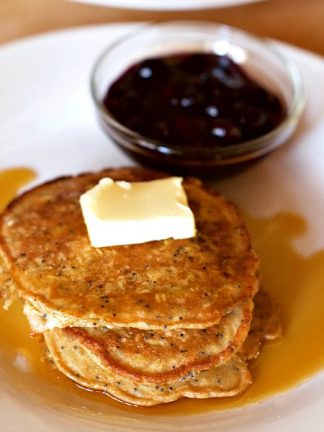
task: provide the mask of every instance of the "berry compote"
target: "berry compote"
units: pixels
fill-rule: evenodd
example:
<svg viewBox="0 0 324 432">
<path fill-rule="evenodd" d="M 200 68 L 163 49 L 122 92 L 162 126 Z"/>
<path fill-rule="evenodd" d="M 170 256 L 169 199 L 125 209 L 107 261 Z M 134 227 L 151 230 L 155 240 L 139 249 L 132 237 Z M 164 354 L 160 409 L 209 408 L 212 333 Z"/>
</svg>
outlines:
<svg viewBox="0 0 324 432">
<path fill-rule="evenodd" d="M 286 114 L 286 109 L 280 98 L 266 89 L 250 78 L 243 68 L 226 55 L 217 55 L 213 53 L 183 53 L 161 57 L 146 59 L 130 67 L 109 87 L 103 101 L 104 106 L 117 121 L 128 128 L 148 138 L 170 145 L 194 148 L 204 147 L 211 148 L 218 146 L 222 147 L 240 143 L 254 139 L 268 133 L 281 123 Z"/>
</svg>

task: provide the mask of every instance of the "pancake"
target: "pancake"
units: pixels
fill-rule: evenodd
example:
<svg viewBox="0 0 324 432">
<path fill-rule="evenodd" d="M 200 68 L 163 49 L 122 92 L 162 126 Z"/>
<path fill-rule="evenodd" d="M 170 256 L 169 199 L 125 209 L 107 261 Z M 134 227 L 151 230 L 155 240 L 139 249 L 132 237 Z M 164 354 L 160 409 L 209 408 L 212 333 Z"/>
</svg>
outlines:
<svg viewBox="0 0 324 432">
<path fill-rule="evenodd" d="M 4 309 L 8 309 L 15 297 L 16 289 L 16 287 L 10 273 L 7 268 L 1 255 L 0 253 L 0 296 L 3 300 L 3 307 Z"/>
<path fill-rule="evenodd" d="M 158 384 L 145 381 L 138 382 L 127 376 L 121 375 L 109 368 L 104 367 L 92 351 L 81 343 L 77 344 L 70 334 L 59 329 L 45 331 L 45 340 L 52 360 L 57 368 L 65 375 L 86 389 L 101 391 L 122 402 L 140 406 L 152 406 L 158 404 L 171 402 L 183 397 L 196 398 L 223 397 L 233 396 L 245 390 L 251 384 L 251 377 L 245 361 L 235 357 L 221 366 L 197 373 L 190 373 L 180 379 Z"/>
<path fill-rule="evenodd" d="M 56 329 L 47 331 L 44 335 L 49 355 L 54 364 L 61 372 L 80 385 L 88 389 L 101 391 L 118 400 L 127 403 L 142 406 L 150 406 L 158 404 L 171 402 L 183 397 L 192 398 L 231 397 L 242 393 L 252 382 L 252 378 L 248 368 L 248 361 L 256 357 L 260 352 L 261 346 L 266 340 L 280 337 L 281 331 L 278 315 L 278 309 L 273 304 L 269 296 L 263 292 L 259 292 L 256 296 L 254 316 L 248 336 L 238 352 L 231 354 L 228 359 L 218 365 L 199 372 L 191 370 L 175 379 L 167 379 L 157 383 L 148 380 L 145 373 L 141 376 L 132 376 L 107 363 L 103 357 L 86 338 L 79 338 L 75 336 L 78 329 Z M 91 330 L 87 329 L 86 333 L 90 331 L 96 332 L 100 329 Z M 102 339 L 102 335 L 98 339 L 98 344 Z M 124 356 L 132 355 L 130 352 Z M 143 348 L 139 344 L 139 349 Z"/>
<path fill-rule="evenodd" d="M 260 352 L 261 344 L 266 340 L 273 339 L 280 336 L 281 330 L 277 308 L 266 293 L 259 291 L 254 298 L 255 307 L 250 331 L 238 354 L 226 361 L 226 357 L 221 357 L 226 362 L 199 373 L 192 371 L 179 379 L 153 385 L 151 381 L 144 380 L 139 382 L 128 375 L 107 367 L 91 344 L 85 343 L 83 338 L 79 339 L 72 336 L 79 330 L 89 332 L 94 338 L 101 329 L 60 329 L 47 332 L 45 337 L 51 353 L 51 358 L 60 371 L 83 387 L 105 392 L 112 397 L 120 401 L 139 406 L 149 406 L 173 401 L 183 397 L 195 398 L 226 397 L 234 396 L 244 391 L 252 383 L 246 360 L 256 357 Z M 136 333 L 133 342 L 136 347 L 138 330 L 134 329 Z M 220 322 L 226 327 L 224 319 Z M 116 330 L 108 330 L 110 332 L 116 332 Z M 102 332 L 107 334 L 107 329 Z M 196 330 L 189 330 L 190 333 Z"/>
<path fill-rule="evenodd" d="M 254 303 L 255 305 L 253 313 L 253 317 L 248 335 L 240 349 L 240 357 L 246 360 L 252 360 L 258 357 L 261 351 L 261 348 L 264 342 L 272 340 L 279 339 L 282 335 L 282 330 L 278 307 L 271 299 L 268 293 L 260 290 L 254 298 Z"/>
<path fill-rule="evenodd" d="M 258 260 L 253 251 L 249 235 L 235 207 L 212 189 L 202 185 L 200 181 L 189 178 L 184 180 L 184 185 L 196 222 L 197 234 L 194 238 L 181 240 L 165 240 L 136 245 L 96 248 L 91 246 L 80 210 L 79 199 L 80 195 L 96 184 L 103 177 L 110 177 L 115 180 L 140 181 L 161 178 L 162 174 L 139 168 L 114 169 L 58 179 L 35 188 L 20 196 L 10 204 L 0 218 L 0 247 L 6 264 L 17 287 L 17 295 L 45 320 L 47 328 L 74 326 L 79 327 L 106 327 L 113 328 L 130 327 L 142 329 L 203 328 L 218 324 L 222 317 L 237 305 L 252 299 L 258 288 Z"/>
<path fill-rule="evenodd" d="M 103 367 L 121 375 L 130 377 L 133 381 L 145 381 L 159 383 L 179 378 L 189 372 L 197 372 L 211 368 L 228 360 L 239 348 L 246 337 L 250 327 L 252 303 L 246 305 L 238 306 L 230 313 L 223 317 L 220 324 L 203 329 L 145 330 L 130 328 L 126 329 L 88 328 L 77 328 L 73 327 L 61 329 L 56 329 L 48 331 L 66 336 L 77 345 L 82 345 L 94 354 Z"/>
<path fill-rule="evenodd" d="M 194 398 L 227 397 L 238 395 L 250 385 L 252 380 L 248 367 L 250 361 L 258 356 L 265 341 L 279 336 L 281 332 L 277 309 L 266 294 L 258 292 L 258 260 L 252 249 L 250 237 L 236 208 L 219 194 L 196 179 L 188 178 L 183 181 L 189 204 L 195 216 L 197 232 L 195 238 L 180 240 L 170 239 L 135 245 L 95 248 L 90 245 L 78 198 L 105 176 L 115 180 L 144 181 L 163 177 L 164 174 L 138 168 L 123 168 L 57 179 L 33 189 L 14 200 L 0 217 L 0 294 L 5 300 L 6 307 L 15 296 L 21 298 L 33 332 L 43 333 L 48 353 L 54 365 L 64 374 L 86 389 L 101 391 L 122 402 L 142 406 L 171 402 L 183 397 Z"/>
</svg>

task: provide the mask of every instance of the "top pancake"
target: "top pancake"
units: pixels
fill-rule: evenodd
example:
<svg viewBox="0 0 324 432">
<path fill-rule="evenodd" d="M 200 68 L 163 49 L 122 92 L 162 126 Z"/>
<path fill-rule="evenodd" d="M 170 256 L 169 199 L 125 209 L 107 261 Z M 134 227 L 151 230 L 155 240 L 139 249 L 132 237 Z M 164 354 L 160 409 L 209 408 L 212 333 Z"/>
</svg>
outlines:
<svg viewBox="0 0 324 432">
<path fill-rule="evenodd" d="M 142 181 L 163 177 L 163 174 L 139 168 L 105 169 L 98 173 L 92 173 L 58 179 L 35 188 L 14 200 L 3 213 L 0 220 L 0 244 L 3 257 L 17 287 L 18 295 L 41 314 L 54 318 L 53 327 L 78 326 L 94 326 L 152 328 L 203 328 L 218 323 L 223 315 L 232 309 L 234 305 L 253 297 L 257 289 L 257 274 L 258 261 L 252 249 L 249 235 L 235 207 L 216 192 L 204 186 L 196 179 L 184 179 L 184 185 L 190 206 L 195 216 L 197 231 L 195 238 L 179 240 L 170 239 L 134 245 L 99 248 L 91 247 L 79 204 L 79 196 L 96 184 L 102 177 L 110 177 L 115 180 Z"/>
</svg>

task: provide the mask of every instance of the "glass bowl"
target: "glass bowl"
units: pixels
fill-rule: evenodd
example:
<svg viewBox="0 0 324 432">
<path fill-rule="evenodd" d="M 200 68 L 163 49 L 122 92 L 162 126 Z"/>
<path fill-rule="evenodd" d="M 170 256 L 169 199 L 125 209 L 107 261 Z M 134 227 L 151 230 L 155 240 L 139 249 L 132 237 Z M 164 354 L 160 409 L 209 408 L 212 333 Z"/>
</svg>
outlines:
<svg viewBox="0 0 324 432">
<path fill-rule="evenodd" d="M 235 166 L 262 156 L 274 150 L 290 138 L 296 127 L 304 106 L 304 94 L 302 81 L 298 70 L 292 61 L 287 58 L 273 42 L 228 26 L 202 22 L 172 22 L 141 26 L 115 42 L 106 49 L 96 62 L 91 73 L 91 92 L 97 112 L 100 124 L 108 137 L 133 158 L 146 165 L 181 173 L 207 174 L 216 173 L 223 167 Z M 144 136 L 137 132 L 126 127 L 115 119 L 105 106 L 103 101 L 108 89 L 129 67 L 145 59 L 166 56 L 172 54 L 211 53 L 228 56 L 244 70 L 254 81 L 280 98 L 286 109 L 285 116 L 279 125 L 266 134 L 251 140 L 225 146 L 192 147 L 163 142 Z"/>
</svg>

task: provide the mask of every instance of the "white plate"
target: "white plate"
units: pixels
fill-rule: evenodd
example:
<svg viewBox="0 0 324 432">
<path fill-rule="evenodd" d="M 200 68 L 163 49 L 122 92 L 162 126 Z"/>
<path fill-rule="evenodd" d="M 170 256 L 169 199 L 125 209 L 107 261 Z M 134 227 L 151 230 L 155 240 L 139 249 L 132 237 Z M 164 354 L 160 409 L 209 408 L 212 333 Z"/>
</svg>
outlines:
<svg viewBox="0 0 324 432">
<path fill-rule="evenodd" d="M 255 2 L 264 0 L 71 0 L 73 1 L 112 7 L 134 9 L 159 10 L 193 10 L 232 6 L 247 3 Z"/>
<path fill-rule="evenodd" d="M 90 68 L 97 56 L 108 43 L 124 32 L 130 30 L 130 26 L 117 25 L 93 27 L 55 33 L 29 39 L 5 46 L 0 50 L 0 68 L 1 72 L 0 89 L 0 170 L 11 167 L 24 166 L 32 167 L 39 173 L 38 182 L 60 175 L 132 163 L 102 134 L 98 127 L 88 89 Z M 66 408 L 63 412 L 53 404 L 49 406 L 39 397 L 40 389 L 25 394 L 19 391 L 15 382 L 8 382 L 0 357 L 0 408 L 1 430 L 7 432 L 24 430 L 30 432 L 56 432 L 60 430 L 75 432 L 108 430 L 113 431 L 197 431 L 248 432 L 272 431 L 299 432 L 323 430 L 324 418 L 324 374 L 320 375 L 301 386 L 283 395 L 279 395 L 255 405 L 229 412 L 213 413 L 182 417 L 160 416 L 145 416 L 128 413 L 112 407 L 109 417 L 85 415 L 69 410 L 68 395 L 62 395 L 62 400 L 66 399 Z M 324 80 L 324 61 L 319 57 L 292 47 L 281 47 L 298 64 L 304 78 L 308 101 L 303 122 L 297 134 L 292 141 L 242 173 L 218 184 L 228 197 L 233 199 L 252 215 L 269 216 L 284 210 L 301 215 L 308 223 L 307 234 L 297 240 L 296 247 L 305 255 L 324 247 L 323 223 L 324 217 Z"/>
</svg>

